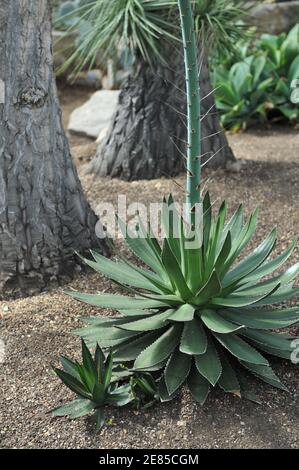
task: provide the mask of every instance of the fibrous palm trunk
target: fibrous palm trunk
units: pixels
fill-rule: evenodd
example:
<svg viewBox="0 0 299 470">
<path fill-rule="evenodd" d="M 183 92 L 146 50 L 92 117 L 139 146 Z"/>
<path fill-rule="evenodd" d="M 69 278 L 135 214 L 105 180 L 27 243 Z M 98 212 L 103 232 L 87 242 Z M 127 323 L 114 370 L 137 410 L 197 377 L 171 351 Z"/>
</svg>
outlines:
<svg viewBox="0 0 299 470">
<path fill-rule="evenodd" d="M 85 198 L 71 157 L 67 140 L 62 127 L 61 116 L 53 71 L 51 32 L 51 14 L 48 0 L 22 0 L 18 1 L 2 0 L 0 7 L 0 79 L 5 92 L 3 102 L 0 106 L 0 289 L 4 292 L 7 288 L 26 294 L 39 290 L 52 281 L 60 280 L 62 275 L 74 268 L 74 249 L 83 251 L 92 246 L 98 246 L 105 251 L 105 243 L 100 244 L 95 234 L 96 217 Z"/>
<path fill-rule="evenodd" d="M 106 137 L 99 147 L 97 153 L 88 170 L 100 176 L 118 177 L 127 180 L 150 179 L 166 176 L 175 176 L 185 169 L 186 129 L 186 102 L 182 59 L 179 63 L 172 53 L 171 66 L 159 66 L 152 68 L 144 63 L 139 65 L 135 72 L 125 81 L 121 89 L 117 109 Z M 220 127 L 219 117 L 216 111 L 212 87 L 210 83 L 208 61 L 203 55 L 200 75 L 202 102 L 202 147 L 203 163 L 216 153 L 209 163 L 213 167 L 225 167 L 228 161 L 235 160 L 224 133 Z"/>
</svg>

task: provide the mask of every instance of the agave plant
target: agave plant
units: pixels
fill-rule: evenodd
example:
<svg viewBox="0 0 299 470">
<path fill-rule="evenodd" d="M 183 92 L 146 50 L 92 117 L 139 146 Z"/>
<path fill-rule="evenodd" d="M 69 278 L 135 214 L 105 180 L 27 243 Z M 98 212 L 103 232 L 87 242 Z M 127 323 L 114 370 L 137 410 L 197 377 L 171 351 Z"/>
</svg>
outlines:
<svg viewBox="0 0 299 470">
<path fill-rule="evenodd" d="M 52 413 L 55 416 L 69 416 L 72 420 L 86 415 L 95 410 L 96 429 L 98 430 L 104 425 L 105 419 L 105 413 L 104 409 L 106 405 L 119 406 L 123 406 L 131 402 L 134 398 L 131 392 L 131 386 L 128 384 L 120 385 L 112 379 L 113 361 L 113 356 L 111 352 L 106 359 L 104 354 L 99 345 L 96 346 L 94 359 L 84 341 L 82 339 L 82 350 L 83 364 L 74 361 L 62 356 L 60 360 L 63 370 L 54 367 L 54 372 L 69 389 L 76 393 L 77 399 L 67 404 L 54 409 Z"/>
<path fill-rule="evenodd" d="M 200 97 L 196 51 L 196 44 L 190 0 L 177 0 L 180 8 L 185 57 L 188 123 L 187 178 L 186 200 L 187 204 L 186 223 L 182 215 L 176 209 L 171 196 L 163 206 L 162 217 L 166 235 L 161 246 L 150 228 L 146 229 L 140 222 L 138 238 L 120 221 L 128 246 L 145 266 L 139 267 L 125 260 L 114 262 L 92 251 L 94 260 L 85 260 L 88 265 L 109 278 L 128 291 L 130 295 L 68 293 L 74 298 L 98 307 L 115 309 L 121 314 L 113 317 L 98 316 L 84 319 L 88 326 L 74 332 L 83 337 L 90 346 L 98 343 L 104 348 L 112 348 L 115 362 L 125 364 L 135 372 L 159 374 L 158 394 L 162 401 L 170 399 L 177 393 L 183 384 L 187 383 L 192 394 L 199 403 L 203 404 L 211 388 L 218 385 L 225 391 L 240 395 L 241 391 L 239 380 L 240 374 L 245 370 L 275 387 L 286 389 L 273 371 L 264 353 L 289 359 L 292 351 L 292 336 L 268 331 L 288 327 L 299 320 L 299 310 L 296 306 L 279 308 L 275 306 L 298 295 L 299 288 L 293 288 L 293 281 L 299 272 L 299 263 L 268 279 L 290 256 L 295 246 L 295 242 L 284 252 L 274 259 L 269 259 L 276 242 L 276 231 L 272 230 L 265 240 L 247 256 L 241 258 L 243 250 L 253 238 L 257 221 L 258 210 L 254 211 L 247 220 L 243 221 L 243 209 L 242 204 L 230 219 L 226 222 L 226 203 L 222 204 L 217 215 L 213 214 L 210 198 L 207 192 L 202 203 L 202 217 L 198 223 L 195 210 L 201 206 L 200 186 L 201 166 Z M 192 232 L 195 244 L 190 245 Z"/>
<path fill-rule="evenodd" d="M 202 247 L 195 251 L 184 247 L 185 243 L 169 234 L 165 239 L 162 248 L 154 237 L 134 238 L 128 232 L 126 240 L 129 246 L 149 269 L 137 267 L 126 261 L 113 262 L 93 252 L 94 261 L 86 260 L 87 264 L 130 291 L 136 291 L 136 296 L 70 293 L 74 298 L 98 307 L 117 309 L 121 315 L 110 318 L 97 316 L 85 319 L 89 326 L 75 331 L 91 345 L 97 342 L 103 347 L 112 347 L 115 361 L 129 363 L 137 371 L 162 371 L 159 393 L 163 396 L 170 397 L 186 380 L 194 397 L 201 403 L 205 401 L 211 386 L 218 385 L 226 391 L 240 394 L 238 378 L 241 366 L 271 385 L 285 389 L 270 367 L 268 360 L 263 353 L 289 359 L 292 351 L 292 336 L 271 332 L 267 330 L 285 328 L 297 322 L 299 318 L 299 307 L 274 308 L 275 305 L 299 295 L 299 288 L 293 288 L 293 280 L 299 272 L 299 262 L 282 273 L 266 280 L 262 280 L 282 266 L 292 253 L 295 242 L 284 252 L 274 259 L 268 260 L 276 241 L 276 230 L 272 231 L 258 247 L 233 267 L 236 260 L 253 237 L 257 220 L 256 210 L 244 224 L 241 205 L 229 221 L 225 224 L 226 206 L 222 205 L 217 216 L 213 217 L 208 193 L 204 200 L 204 237 Z M 177 213 L 174 217 L 179 229 L 183 222 Z"/>
</svg>

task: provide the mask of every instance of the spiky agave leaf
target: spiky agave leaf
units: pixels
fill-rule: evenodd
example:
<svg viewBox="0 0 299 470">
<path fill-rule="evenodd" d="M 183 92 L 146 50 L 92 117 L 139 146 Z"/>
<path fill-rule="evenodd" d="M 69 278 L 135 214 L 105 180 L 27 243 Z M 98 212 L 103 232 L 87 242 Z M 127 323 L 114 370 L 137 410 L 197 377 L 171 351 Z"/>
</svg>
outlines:
<svg viewBox="0 0 299 470">
<path fill-rule="evenodd" d="M 239 377 L 243 368 L 273 386 L 284 388 L 272 370 L 264 353 L 289 359 L 292 352 L 292 336 L 266 331 L 285 328 L 299 321 L 299 307 L 274 306 L 298 295 L 299 288 L 293 287 L 293 282 L 299 271 L 298 263 L 283 272 L 269 279 L 269 275 L 278 270 L 291 255 L 296 243 L 292 243 L 280 256 L 269 259 L 276 243 L 276 230 L 272 231 L 260 245 L 244 258 L 240 258 L 241 253 L 254 236 L 257 219 L 257 211 L 250 215 L 247 221 L 243 221 L 243 209 L 241 205 L 229 220 L 225 222 L 226 208 L 224 203 L 215 217 L 212 212 L 209 194 L 204 197 L 203 242 L 200 248 L 192 250 L 174 236 L 183 222 L 179 215 L 173 216 L 173 199 L 169 199 L 163 221 L 171 220 L 178 225 L 168 232 L 161 248 L 153 237 L 128 239 L 131 250 L 148 266 L 148 270 L 128 265 L 128 275 L 126 276 L 127 264 L 105 259 L 93 252 L 95 262 L 86 262 L 131 292 L 130 282 L 136 296 L 122 296 L 106 294 L 82 294 L 74 292 L 68 293 L 74 298 L 96 306 L 113 308 L 119 311 L 120 315 L 112 318 L 99 317 L 85 318 L 88 326 L 75 331 L 90 344 L 98 343 L 103 347 L 113 348 L 115 361 L 126 363 L 138 371 L 161 371 L 162 376 L 160 393 L 165 399 L 174 395 L 186 381 L 193 395 L 201 404 L 205 400 L 211 387 L 218 385 L 225 391 L 240 395 Z"/>
<path fill-rule="evenodd" d="M 127 384 L 119 386 L 112 378 L 113 366 L 113 355 L 111 351 L 106 358 L 101 348 L 96 344 L 94 358 L 83 339 L 82 342 L 82 353 L 83 363 L 74 362 L 67 358 L 62 356 L 60 361 L 63 369 L 53 368 L 56 374 L 69 389 L 76 393 L 77 399 L 65 405 L 59 407 L 52 410 L 53 416 L 69 416 L 72 420 L 86 415 L 95 410 L 96 429 L 98 430 L 104 425 L 105 419 L 105 414 L 104 409 L 105 405 L 123 406 L 133 400 L 134 398 L 131 392 L 131 386 Z"/>
</svg>

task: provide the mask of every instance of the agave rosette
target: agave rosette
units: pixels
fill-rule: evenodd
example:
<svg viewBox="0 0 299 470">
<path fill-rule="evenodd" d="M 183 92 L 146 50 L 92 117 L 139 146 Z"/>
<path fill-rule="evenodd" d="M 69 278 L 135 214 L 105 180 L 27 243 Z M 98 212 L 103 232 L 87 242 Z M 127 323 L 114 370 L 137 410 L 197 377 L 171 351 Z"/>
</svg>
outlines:
<svg viewBox="0 0 299 470">
<path fill-rule="evenodd" d="M 292 284 L 299 271 L 299 263 L 269 279 L 269 275 L 280 268 L 293 252 L 296 242 L 277 257 L 269 259 L 276 242 L 276 230 L 272 230 L 263 242 L 249 254 L 239 261 L 241 253 L 252 239 L 255 232 L 258 213 L 257 209 L 244 222 L 242 205 L 226 223 L 226 203 L 222 204 L 216 217 L 212 213 L 210 198 L 207 192 L 203 202 L 203 239 L 201 247 L 196 249 L 187 248 L 182 218 L 174 209 L 172 197 L 164 206 L 163 219 L 167 228 L 176 226 L 181 236 L 175 238 L 173 229 L 169 230 L 161 246 L 150 231 L 143 237 L 134 237 L 127 231 L 126 238 L 129 247 L 148 268 L 138 267 L 125 260 L 114 262 L 93 252 L 94 261 L 85 260 L 88 265 L 130 291 L 130 295 L 68 293 L 76 299 L 98 307 L 116 309 L 121 315 L 114 317 L 98 316 L 82 319 L 89 325 L 74 332 L 91 345 L 98 343 L 104 348 L 113 348 L 115 362 L 124 363 L 135 371 L 160 372 L 159 393 L 163 401 L 169 399 L 186 383 L 195 399 L 203 404 L 211 388 L 218 385 L 225 391 L 241 395 L 240 375 L 244 369 L 266 382 L 281 389 L 286 389 L 271 368 L 266 356 L 271 355 L 291 359 L 293 337 L 287 334 L 268 331 L 288 327 L 299 320 L 299 307 L 279 307 L 280 304 L 298 295 L 299 289 Z"/>
<path fill-rule="evenodd" d="M 123 406 L 134 400 L 130 384 L 119 385 L 113 376 L 113 354 L 110 352 L 106 358 L 100 347 L 96 345 L 95 353 L 93 358 L 83 339 L 82 342 L 82 353 L 83 363 L 75 362 L 63 356 L 59 359 L 63 369 L 54 368 L 54 372 L 67 387 L 78 396 L 75 400 L 52 410 L 53 416 L 68 416 L 72 419 L 76 419 L 84 416 L 93 411 L 96 423 L 96 429 L 99 430 L 104 425 L 105 419 L 105 405 L 119 406 Z"/>
</svg>

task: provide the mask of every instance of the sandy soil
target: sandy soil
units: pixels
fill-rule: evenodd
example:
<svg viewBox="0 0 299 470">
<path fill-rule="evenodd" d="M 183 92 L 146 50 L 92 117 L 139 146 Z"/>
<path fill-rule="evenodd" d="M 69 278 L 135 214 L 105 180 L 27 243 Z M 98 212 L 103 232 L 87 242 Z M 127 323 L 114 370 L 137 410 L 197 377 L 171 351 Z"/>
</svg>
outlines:
<svg viewBox="0 0 299 470">
<path fill-rule="evenodd" d="M 111 422 L 98 435 L 94 434 L 90 418 L 73 421 L 62 418 L 52 418 L 48 411 L 72 397 L 51 372 L 51 364 L 57 364 L 60 353 L 79 358 L 79 340 L 71 335 L 71 330 L 80 325 L 79 316 L 96 314 L 96 309 L 78 303 L 65 296 L 62 287 L 31 298 L 0 302 L 0 338 L 5 342 L 5 358 L 0 367 L 0 439 L 2 448 L 250 448 L 296 448 L 299 442 L 298 423 L 298 368 L 281 360 L 274 361 L 274 369 L 291 390 L 289 394 L 278 391 L 252 380 L 251 389 L 260 395 L 262 405 L 240 400 L 217 391 L 210 396 L 204 408 L 197 406 L 186 391 L 171 403 L 156 406 L 145 413 L 129 408 L 119 410 L 109 409 L 107 415 Z M 235 209 L 240 201 L 244 201 L 247 213 L 257 205 L 261 207 L 260 221 L 255 244 L 276 224 L 279 228 L 277 251 L 281 250 L 299 233 L 299 168 L 298 159 L 299 133 L 286 127 L 262 131 L 257 129 L 244 134 L 229 136 L 231 144 L 237 156 L 245 161 L 240 172 L 219 170 L 212 175 L 210 171 L 205 171 L 205 178 L 213 177 L 208 185 L 216 206 L 225 196 L 231 209 Z M 171 181 L 164 179 L 147 182 L 126 183 L 121 181 L 104 179 L 95 180 L 84 173 L 86 159 L 93 154 L 95 145 L 87 139 L 71 136 L 70 141 L 74 156 L 84 153 L 83 164 L 77 158 L 79 174 L 88 197 L 94 207 L 101 201 L 116 202 L 118 193 L 127 195 L 128 201 L 158 202 L 164 194 L 172 192 L 177 199 L 182 199 L 181 190 Z M 70 285 L 81 290 L 118 291 L 110 282 L 97 275 L 82 273 Z M 64 91 L 61 96 L 65 123 L 71 110 L 86 98 L 85 90 L 76 90 L 68 93 Z M 292 260 L 299 260 L 298 249 Z M 183 176 L 176 179 L 181 185 L 184 181 Z M 118 244 L 120 249 L 124 249 L 122 244 Z"/>
</svg>

